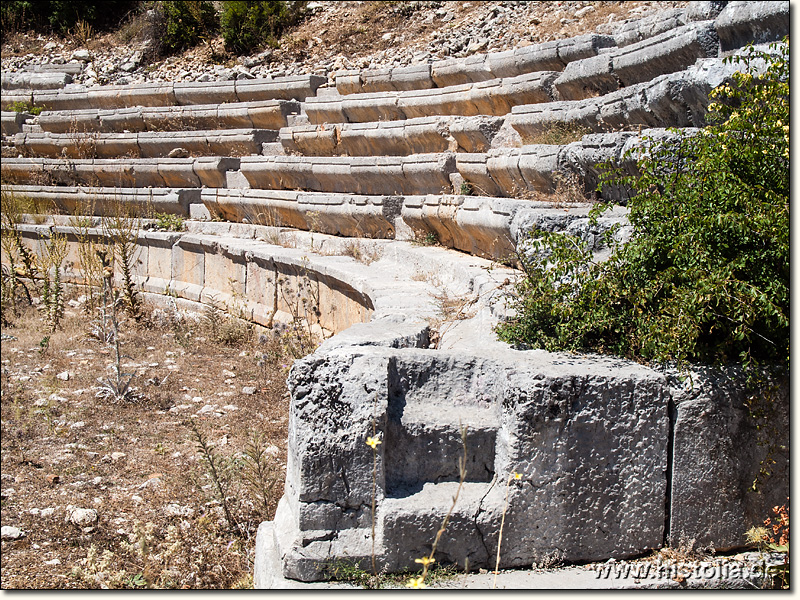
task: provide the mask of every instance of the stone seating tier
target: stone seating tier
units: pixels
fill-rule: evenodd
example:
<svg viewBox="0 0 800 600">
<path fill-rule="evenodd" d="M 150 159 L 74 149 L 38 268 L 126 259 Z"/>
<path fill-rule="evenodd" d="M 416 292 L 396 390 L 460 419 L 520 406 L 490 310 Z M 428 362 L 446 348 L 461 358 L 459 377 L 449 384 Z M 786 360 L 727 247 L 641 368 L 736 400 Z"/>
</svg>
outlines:
<svg viewBox="0 0 800 600">
<path fill-rule="evenodd" d="M 174 131 L 202 129 L 279 129 L 288 125 L 288 116 L 300 114 L 300 103 L 294 100 L 267 100 L 263 101 L 223 104 L 124 108 L 118 109 L 88 109 L 65 111 L 42 111 L 34 121 L 43 131 L 51 133 L 67 133 L 86 132 L 109 133 L 156 131 Z"/>
<path fill-rule="evenodd" d="M 47 91 L 27 90 L 17 90 L 3 95 L 0 101 L 0 107 L 6 109 L 15 102 L 23 102 L 53 110 L 110 109 L 146 106 L 200 105 L 273 100 L 302 100 L 307 97 L 314 96 L 318 88 L 326 82 L 326 78 L 316 75 L 306 75 L 271 79 L 236 80 L 221 82 L 182 82 L 138 85 L 132 86 L 103 86 L 87 88 L 83 86 L 67 86 L 60 90 Z"/>
</svg>

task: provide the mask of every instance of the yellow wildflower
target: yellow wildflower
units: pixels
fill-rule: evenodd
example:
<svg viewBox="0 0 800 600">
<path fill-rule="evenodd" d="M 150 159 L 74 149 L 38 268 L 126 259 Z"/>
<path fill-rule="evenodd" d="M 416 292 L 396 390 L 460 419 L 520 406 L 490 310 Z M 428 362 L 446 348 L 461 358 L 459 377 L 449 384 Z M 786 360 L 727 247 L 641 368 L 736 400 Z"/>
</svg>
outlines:
<svg viewBox="0 0 800 600">
<path fill-rule="evenodd" d="M 514 471 L 513 476 L 515 480 L 519 480 L 522 478 L 522 474 L 515 472 Z"/>
<path fill-rule="evenodd" d="M 380 439 L 376 436 L 377 437 L 368 437 L 366 441 L 366 444 L 370 446 L 371 448 L 376 449 L 377 445 L 381 444 L 382 443 Z"/>
<path fill-rule="evenodd" d="M 410 578 L 406 585 L 407 588 L 421 589 L 426 587 L 426 584 L 424 582 L 424 577 L 420 576 L 421 577 L 414 577 Z"/>
<path fill-rule="evenodd" d="M 430 564 L 435 563 L 435 558 L 431 558 L 431 557 L 426 556 L 424 557 L 415 559 L 415 562 L 418 563 L 422 564 L 426 566 Z"/>
</svg>

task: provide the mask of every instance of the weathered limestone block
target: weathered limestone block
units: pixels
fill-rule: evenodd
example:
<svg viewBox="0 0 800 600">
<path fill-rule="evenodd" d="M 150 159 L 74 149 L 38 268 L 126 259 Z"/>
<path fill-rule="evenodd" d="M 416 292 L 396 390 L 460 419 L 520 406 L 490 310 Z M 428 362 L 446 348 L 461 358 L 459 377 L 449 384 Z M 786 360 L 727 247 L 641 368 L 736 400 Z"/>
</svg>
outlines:
<svg viewBox="0 0 800 600">
<path fill-rule="evenodd" d="M 623 161 L 626 149 L 625 145 L 628 140 L 635 138 L 637 134 L 632 132 L 621 132 L 605 134 L 592 134 L 584 136 L 581 142 L 570 143 L 560 152 L 558 162 L 560 170 L 576 174 L 579 180 L 583 185 L 584 194 L 591 194 L 600 182 L 603 171 L 603 164 L 608 163 L 626 166 Z M 628 198 L 628 189 L 605 186 L 602 192 L 602 197 L 607 200 L 623 201 Z M 649 130 L 645 130 L 641 135 L 648 135 Z M 635 167 L 635 162 L 630 166 Z"/>
<path fill-rule="evenodd" d="M 22 68 L 25 71 L 36 73 L 64 73 L 72 75 L 79 75 L 83 70 L 83 63 L 76 61 L 72 61 L 64 64 L 46 63 L 38 65 L 27 65 Z"/>
<path fill-rule="evenodd" d="M 614 42 L 620 47 L 627 46 L 669 31 L 685 25 L 689 20 L 687 16 L 687 9 L 681 8 L 663 10 L 653 15 L 639 19 L 634 19 L 624 22 L 615 29 L 613 35 Z M 710 16 L 703 19 L 693 19 L 700 20 L 714 18 Z M 689 4 L 697 4 L 693 2 Z"/>
<path fill-rule="evenodd" d="M 393 89 L 399 91 L 430 88 L 435 87 L 435 84 L 431 77 L 431 66 L 428 64 L 414 65 L 404 67 L 398 67 L 391 69 L 390 80 Z"/>
<path fill-rule="evenodd" d="M 624 86 L 651 80 L 656 76 L 685 69 L 691 65 L 699 58 L 716 57 L 718 50 L 719 39 L 714 28 L 714 21 L 703 21 L 689 24 L 618 50 L 612 53 L 612 71 Z"/>
<path fill-rule="evenodd" d="M 611 36 L 590 33 L 558 41 L 557 50 L 559 60 L 565 65 L 576 60 L 579 60 L 600 54 L 617 45 Z M 556 69 L 548 69 L 540 68 L 539 70 L 561 70 L 560 68 Z"/>
<path fill-rule="evenodd" d="M 415 118 L 439 115 L 476 115 L 481 113 L 472 100 L 473 84 L 453 85 L 443 89 L 434 89 L 400 93 L 397 100 L 398 108 L 405 118 Z M 487 94 L 479 92 L 478 96 L 485 100 Z"/>
<path fill-rule="evenodd" d="M 513 53 L 516 73 L 509 73 L 509 77 L 520 73 L 542 71 L 561 71 L 566 63 L 559 58 L 559 46 L 567 41 L 557 41 L 556 40 L 519 48 L 514 48 Z M 488 61 L 493 73 L 495 73 L 496 65 L 493 54 L 488 54 Z"/>
<path fill-rule="evenodd" d="M 181 234 L 173 232 L 140 231 L 138 244 L 146 250 L 144 254 L 147 260 L 147 270 L 141 275 L 148 279 L 152 278 L 153 287 L 157 289 L 158 284 L 162 284 L 161 293 L 164 289 L 163 285 L 170 281 L 172 277 L 172 262 L 173 246 L 180 239 Z"/>
<path fill-rule="evenodd" d="M 187 187 L 200 188 L 202 184 L 194 169 L 194 159 L 190 158 L 174 159 L 168 161 L 158 161 L 157 165 L 158 173 L 164 181 L 164 186 L 178 188 Z"/>
<path fill-rule="evenodd" d="M 759 423 L 763 429 L 758 430 L 745 401 L 749 395 L 742 384 L 741 373 L 710 372 L 693 374 L 693 384 L 676 382 L 677 391 L 674 401 L 674 443 L 670 503 L 669 540 L 674 547 L 685 540 L 694 540 L 698 546 L 713 545 L 718 551 L 744 546 L 746 530 L 754 526 L 761 526 L 766 516 L 772 516 L 771 508 L 786 503 L 789 495 L 789 401 L 788 378 L 776 380 L 776 388 L 766 394 L 759 394 L 756 401 L 769 417 Z M 758 494 L 750 489 L 758 476 L 761 465 L 771 449 L 776 464 L 763 464 L 772 475 L 760 482 Z"/>
<path fill-rule="evenodd" d="M 9 111 L 2 111 L 0 117 L 0 121 L 2 124 L 2 135 L 14 135 L 20 132 L 24 123 L 33 118 L 33 115 L 28 113 Z"/>
<path fill-rule="evenodd" d="M 388 68 L 382 68 L 380 69 L 372 69 L 363 71 L 361 77 L 363 91 L 367 93 L 371 93 L 391 91 L 396 91 L 391 81 L 391 73 L 392 69 Z"/>
<path fill-rule="evenodd" d="M 343 110 L 342 100 L 336 98 L 330 98 L 308 97 L 304 103 L 306 115 L 312 124 L 339 123 L 349 122 Z"/>
<path fill-rule="evenodd" d="M 473 193 L 483 196 L 502 196 L 502 190 L 494 180 L 490 174 L 487 167 L 486 154 L 480 153 L 456 153 L 456 167 L 458 172 L 470 186 Z"/>
<path fill-rule="evenodd" d="M 235 80 L 236 96 L 240 102 L 258 101 L 278 99 L 287 100 L 296 100 L 301 101 L 308 97 L 314 96 L 320 86 L 327 82 L 327 78 L 319 75 L 302 75 L 271 79 Z"/>
<path fill-rule="evenodd" d="M 362 86 L 361 75 L 361 71 L 357 70 L 344 70 L 342 71 L 337 71 L 335 75 L 336 87 L 337 91 L 343 95 L 357 93 L 361 93 L 365 91 Z"/>
<path fill-rule="evenodd" d="M 618 81 L 612 71 L 612 61 L 611 54 L 604 54 L 569 63 L 559 77 L 555 80 L 554 86 L 562 100 L 576 100 L 586 98 L 590 96 L 601 95 L 616 90 L 619 86 Z"/>
<path fill-rule="evenodd" d="M 201 186 L 213 188 L 219 188 L 226 187 L 226 173 L 233 171 L 238 171 L 240 163 L 239 158 L 229 157 L 199 157 L 193 159 L 193 168 L 194 172 L 200 180 Z"/>
<path fill-rule="evenodd" d="M 372 451 L 364 442 L 375 426 L 383 443 L 377 447 L 376 556 L 379 566 L 391 571 L 414 567 L 414 558 L 426 554 L 458 485 L 456 460 L 461 453 L 460 425 L 467 426 L 467 481 L 436 554 L 441 561 L 484 568 L 493 563 L 507 477 L 513 470 L 522 474 L 524 483 L 513 488 L 504 539 L 501 566 L 527 565 L 553 551 L 567 549 L 567 560 L 589 560 L 610 554 L 626 556 L 660 546 L 664 532 L 668 418 L 663 376 L 629 363 L 603 361 L 601 366 L 582 359 L 558 368 L 530 353 L 482 358 L 465 353 L 372 347 L 337 348 L 310 356 L 295 364 L 288 380 L 292 393 L 286 490 L 274 524 L 285 576 L 307 581 L 321 578 L 324 562 L 338 556 L 367 566 L 371 552 Z M 320 426 L 331 433 L 320 436 Z"/>
<path fill-rule="evenodd" d="M 199 190 L 190 190 L 163 188 L 138 189 L 134 188 L 100 187 L 41 186 L 17 186 L 13 188 L 16 192 L 30 198 L 50 203 L 64 214 L 79 214 L 93 216 L 112 216 L 119 213 L 120 209 L 124 210 L 133 209 L 144 211 L 153 211 L 188 216 L 190 204 L 200 202 Z"/>
<path fill-rule="evenodd" d="M 506 120 L 502 117 L 473 116 L 475 117 L 457 117 L 449 123 L 449 133 L 456 141 L 459 151 L 474 153 L 487 151 Z"/>
<path fill-rule="evenodd" d="M 220 81 L 211 86 L 206 82 L 174 82 L 175 104 L 186 105 L 204 105 L 230 103 L 237 102 L 238 100 L 234 81 Z"/>
<path fill-rule="evenodd" d="M 457 85 L 461 85 L 478 81 L 484 81 L 492 78 L 491 73 L 485 63 L 486 55 L 473 55 L 465 59 L 447 59 L 433 62 L 431 66 L 431 76 L 437 87 L 442 88 Z"/>
<path fill-rule="evenodd" d="M 407 117 L 398 105 L 399 92 L 386 92 L 382 93 L 369 93 L 346 96 L 339 100 L 344 118 L 338 122 L 364 122 L 388 120 L 388 121 L 402 119 Z M 310 105 L 306 104 L 306 111 L 312 123 L 322 123 L 318 118 L 311 118 Z"/>
<path fill-rule="evenodd" d="M 749 43 L 763 43 L 777 41 L 789 35 L 790 15 L 790 5 L 789 1 L 754 2 L 732 1 L 727 4 L 717 17 L 714 23 L 720 42 L 720 51 L 726 54 L 744 46 Z"/>
<path fill-rule="evenodd" d="M 68 84 L 72 83 L 72 75 L 65 73 L 42 73 L 20 72 L 15 73 L 3 72 L 0 78 L 0 86 L 4 92 L 7 90 L 51 90 L 62 89 Z"/>
<path fill-rule="evenodd" d="M 728 0 L 697 0 L 689 3 L 686 12 L 686 22 L 703 21 L 716 18 L 728 3 Z"/>
<path fill-rule="evenodd" d="M 19 91 L 15 91 L 3 92 L 0 96 L 0 107 L 4 111 L 11 111 L 13 104 L 18 103 L 33 104 L 34 100 L 34 92 L 30 90 L 21 90 Z"/>
<path fill-rule="evenodd" d="M 166 282 L 170 288 L 181 287 L 181 296 L 199 302 L 201 298 L 205 283 L 206 255 L 206 246 L 203 242 L 201 236 L 191 235 L 183 235 L 172 245 L 171 260 L 171 279 Z"/>
</svg>

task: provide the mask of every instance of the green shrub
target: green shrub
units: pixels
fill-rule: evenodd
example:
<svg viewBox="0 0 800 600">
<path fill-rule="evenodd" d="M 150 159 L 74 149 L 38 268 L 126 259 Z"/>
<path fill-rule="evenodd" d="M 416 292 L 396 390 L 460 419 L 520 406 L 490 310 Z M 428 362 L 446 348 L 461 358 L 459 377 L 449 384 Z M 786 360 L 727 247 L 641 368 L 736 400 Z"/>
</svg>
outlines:
<svg viewBox="0 0 800 600">
<path fill-rule="evenodd" d="M 774 45 L 770 54 L 749 50 L 745 57 L 732 58 L 745 66 L 729 84 L 715 90 L 709 112 L 709 126 L 696 135 L 679 135 L 674 146 L 654 145 L 648 155 L 639 161 L 639 176 L 622 180 L 635 191 L 628 204 L 633 233 L 628 244 L 615 243 L 607 236 L 613 250 L 610 260 L 595 264 L 586 244 L 571 236 L 531 232 L 531 252 L 520 254 L 524 275 L 511 298 L 516 317 L 500 325 L 497 332 L 505 341 L 552 350 L 586 350 L 620 355 L 641 361 L 714 364 L 740 360 L 745 366 L 760 363 L 789 364 L 789 63 L 788 42 Z M 766 60 L 766 71 L 759 75 L 754 65 Z"/>
<path fill-rule="evenodd" d="M 43 107 L 38 107 L 34 106 L 31 102 L 21 101 L 16 101 L 9 106 L 10 110 L 14 112 L 23 113 L 28 113 L 37 117 L 44 109 Z"/>
<path fill-rule="evenodd" d="M 286 1 L 266 0 L 225 1 L 221 18 L 221 28 L 226 50 L 238 54 L 246 54 L 266 45 L 275 45 L 283 30 L 295 20 L 304 2 L 293 2 L 290 7 Z"/>
<path fill-rule="evenodd" d="M 193 47 L 203 40 L 208 38 L 217 30 L 218 20 L 212 3 L 204 0 L 166 0 L 161 3 L 164 21 L 164 31 L 160 41 L 163 51 L 167 53 L 175 53 Z"/>
<path fill-rule="evenodd" d="M 166 213 L 156 213 L 154 216 L 156 229 L 166 231 L 174 231 L 178 232 L 184 230 L 185 226 L 183 217 L 179 215 Z"/>
<path fill-rule="evenodd" d="M 77 0 L 3 0 L 0 10 L 3 35 L 11 31 L 18 31 L 31 29 L 39 32 L 50 31 L 65 34 L 81 20 L 96 29 L 108 29 L 117 25 L 139 2 L 132 0 L 105 0 L 99 1 Z"/>
</svg>

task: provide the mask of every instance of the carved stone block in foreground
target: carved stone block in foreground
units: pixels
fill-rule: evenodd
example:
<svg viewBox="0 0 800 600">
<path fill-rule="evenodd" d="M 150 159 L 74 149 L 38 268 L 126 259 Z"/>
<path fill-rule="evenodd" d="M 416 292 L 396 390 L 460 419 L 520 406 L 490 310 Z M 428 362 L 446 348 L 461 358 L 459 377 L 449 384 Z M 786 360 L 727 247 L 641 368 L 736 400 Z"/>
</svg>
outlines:
<svg viewBox="0 0 800 600">
<path fill-rule="evenodd" d="M 286 491 L 276 516 L 276 539 L 283 561 L 283 576 L 309 581 L 323 577 L 326 564 L 346 558 L 368 569 L 372 550 L 373 451 L 365 442 L 374 430 L 383 442 L 376 449 L 376 557 L 380 568 L 395 571 L 415 568 L 414 560 L 426 554 L 459 486 L 458 458 L 462 453 L 460 426 L 466 426 L 467 477 L 437 552 L 439 562 L 493 568 L 508 476 L 515 471 L 523 476 L 511 484 L 501 560 L 502 567 L 527 566 L 555 552 L 571 562 L 634 555 L 662 545 L 664 536 L 669 420 L 667 380 L 657 373 L 626 361 L 555 359 L 543 352 L 501 353 L 485 359 L 466 353 L 350 346 L 316 354 L 296 363 L 289 380 L 292 394 Z"/>
<path fill-rule="evenodd" d="M 506 349 L 489 340 L 483 353 L 374 346 L 328 345 L 294 365 L 289 381 L 292 394 L 286 486 L 273 525 L 262 533 L 280 562 L 281 576 L 308 582 L 325 578 L 327 566 L 345 560 L 369 571 L 373 549 L 371 503 L 375 497 L 375 555 L 378 568 L 390 572 L 418 569 L 415 559 L 426 556 L 459 487 L 458 459 L 463 453 L 459 428 L 466 426 L 466 478 L 436 552 L 439 563 L 493 569 L 507 483 L 514 472 L 522 475 L 510 483 L 500 563 L 501 568 L 527 567 L 554 555 L 570 563 L 630 557 L 689 539 L 719 548 L 742 547 L 746 530 L 766 518 L 770 506 L 786 500 L 786 450 L 777 449 L 778 472 L 758 496 L 747 491 L 764 456 L 743 403 L 745 392 L 735 378 L 694 374 L 692 387 L 681 383 L 676 376 L 622 360 Z M 266 566 L 260 558 L 256 566 L 257 586 L 270 585 Z M 368 436 L 382 439 L 374 454 L 366 442 Z M 785 390 L 773 408 L 785 411 Z"/>
</svg>

